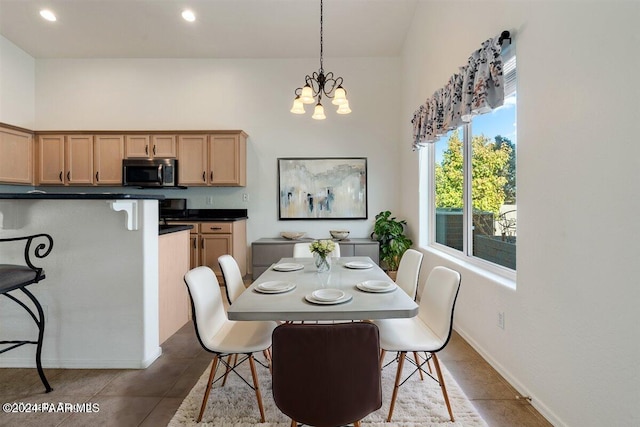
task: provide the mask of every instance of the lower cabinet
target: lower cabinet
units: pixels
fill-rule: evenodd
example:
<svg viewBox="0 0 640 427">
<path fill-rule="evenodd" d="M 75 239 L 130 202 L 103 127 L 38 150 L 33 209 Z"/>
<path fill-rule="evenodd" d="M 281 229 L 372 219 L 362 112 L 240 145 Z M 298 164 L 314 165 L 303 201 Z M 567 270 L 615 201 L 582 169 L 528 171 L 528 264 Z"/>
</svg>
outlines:
<svg viewBox="0 0 640 427">
<path fill-rule="evenodd" d="M 190 264 L 191 268 L 203 265 L 209 266 L 215 273 L 221 285 L 225 283 L 218 263 L 218 259 L 221 255 L 228 254 L 232 255 L 238 264 L 242 275 L 246 275 L 247 271 L 246 219 L 237 221 L 225 221 L 215 222 L 211 221 L 201 222 L 182 222 L 170 221 L 171 224 L 188 224 L 193 226 L 190 237 Z"/>
<path fill-rule="evenodd" d="M 252 243 L 252 276 L 254 280 L 274 263 L 278 261 L 282 258 L 293 256 L 293 247 L 295 243 L 306 242 L 311 243 L 313 239 L 293 240 L 289 240 L 282 238 L 262 238 Z M 363 238 L 354 238 L 336 242 L 340 245 L 340 252 L 342 257 L 353 256 L 365 256 L 370 257 L 377 265 L 379 262 L 379 243 L 374 240 Z"/>
<path fill-rule="evenodd" d="M 190 305 L 187 290 L 183 279 L 184 275 L 189 269 L 189 252 L 186 246 L 189 239 L 189 234 L 186 230 L 177 232 L 160 235 L 158 244 L 159 266 L 159 300 L 158 304 L 159 324 L 159 343 L 161 344 L 189 321 L 190 313 Z"/>
</svg>

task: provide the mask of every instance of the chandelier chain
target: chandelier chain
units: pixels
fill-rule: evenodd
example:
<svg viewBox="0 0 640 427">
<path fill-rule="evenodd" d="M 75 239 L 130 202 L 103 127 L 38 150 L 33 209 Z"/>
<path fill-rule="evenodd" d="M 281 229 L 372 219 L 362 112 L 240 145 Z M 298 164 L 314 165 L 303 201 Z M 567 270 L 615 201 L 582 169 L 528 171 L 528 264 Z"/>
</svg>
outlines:
<svg viewBox="0 0 640 427">
<path fill-rule="evenodd" d="M 323 0 L 321 0 L 320 3 L 320 10 L 321 14 L 320 19 L 320 72 L 323 73 Z"/>
</svg>

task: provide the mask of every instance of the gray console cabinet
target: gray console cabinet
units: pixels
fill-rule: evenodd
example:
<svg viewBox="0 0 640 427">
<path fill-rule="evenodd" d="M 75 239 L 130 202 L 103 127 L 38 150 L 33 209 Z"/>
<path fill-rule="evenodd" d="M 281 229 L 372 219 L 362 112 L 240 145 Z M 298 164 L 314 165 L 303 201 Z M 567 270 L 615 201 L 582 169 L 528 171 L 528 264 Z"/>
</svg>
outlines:
<svg viewBox="0 0 640 427">
<path fill-rule="evenodd" d="M 290 240 L 282 238 L 262 238 L 252 243 L 252 276 L 254 280 L 273 264 L 283 258 L 293 256 L 293 248 L 294 244 L 304 242 L 310 243 L 315 239 L 308 239 Z M 363 238 L 352 238 L 339 241 L 341 256 L 365 256 L 370 257 L 377 265 L 379 262 L 379 243 L 374 240 Z"/>
</svg>

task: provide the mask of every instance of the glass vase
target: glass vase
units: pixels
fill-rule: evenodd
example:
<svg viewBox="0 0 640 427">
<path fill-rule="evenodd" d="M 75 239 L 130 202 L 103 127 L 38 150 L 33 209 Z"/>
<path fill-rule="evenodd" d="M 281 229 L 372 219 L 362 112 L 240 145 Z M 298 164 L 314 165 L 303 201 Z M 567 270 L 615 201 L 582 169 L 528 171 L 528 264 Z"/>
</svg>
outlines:
<svg viewBox="0 0 640 427">
<path fill-rule="evenodd" d="M 331 268 L 331 264 L 330 257 L 316 253 L 314 253 L 314 260 L 316 268 L 318 273 L 328 272 Z"/>
</svg>

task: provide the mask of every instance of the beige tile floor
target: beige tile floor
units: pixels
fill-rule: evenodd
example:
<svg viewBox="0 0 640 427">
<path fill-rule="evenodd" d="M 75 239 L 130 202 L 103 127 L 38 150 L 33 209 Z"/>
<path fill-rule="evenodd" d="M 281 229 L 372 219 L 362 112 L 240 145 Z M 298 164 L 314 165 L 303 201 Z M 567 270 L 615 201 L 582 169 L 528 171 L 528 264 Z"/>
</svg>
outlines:
<svg viewBox="0 0 640 427">
<path fill-rule="evenodd" d="M 192 387 L 211 361 L 211 356 L 200 347 L 194 332 L 193 325 L 189 322 L 163 344 L 163 355 L 145 370 L 46 369 L 46 374 L 54 390 L 50 394 L 45 393 L 35 369 L 0 369 L 0 403 L 19 402 L 31 403 L 42 402 L 99 403 L 99 413 L 44 413 L 0 414 L 0 426 L 39 426 L 112 426 L 117 427 L 140 426 L 151 427 L 166 426 Z M 439 357 L 485 420 L 491 426 L 551 426 L 528 402 L 515 399 L 516 391 L 455 332 L 449 344 Z"/>
</svg>

